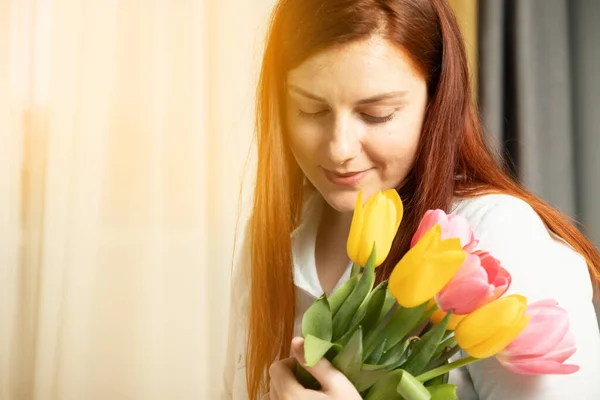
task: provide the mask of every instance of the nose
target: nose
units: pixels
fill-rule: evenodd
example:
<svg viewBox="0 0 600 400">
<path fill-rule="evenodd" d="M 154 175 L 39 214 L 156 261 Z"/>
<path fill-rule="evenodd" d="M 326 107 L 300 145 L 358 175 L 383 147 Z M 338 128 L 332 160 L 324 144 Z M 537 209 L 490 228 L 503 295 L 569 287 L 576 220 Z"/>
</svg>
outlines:
<svg viewBox="0 0 600 400">
<path fill-rule="evenodd" d="M 328 147 L 328 156 L 334 165 L 338 166 L 342 165 L 355 158 L 360 154 L 361 148 L 360 133 L 358 127 L 352 125 L 351 118 L 343 116 L 336 116 L 334 123 L 333 121 L 332 131 L 329 140 Z"/>
</svg>

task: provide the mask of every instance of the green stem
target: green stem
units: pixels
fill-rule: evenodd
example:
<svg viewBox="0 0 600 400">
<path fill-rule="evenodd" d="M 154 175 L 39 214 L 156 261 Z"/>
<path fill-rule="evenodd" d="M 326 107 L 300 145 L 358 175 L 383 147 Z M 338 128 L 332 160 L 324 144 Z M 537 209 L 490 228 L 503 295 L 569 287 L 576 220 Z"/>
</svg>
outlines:
<svg viewBox="0 0 600 400">
<path fill-rule="evenodd" d="M 455 347 L 451 347 L 447 350 L 442 351 L 438 356 L 438 357 L 430 362 L 429 368 L 436 368 L 443 365 L 452 357 L 457 353 L 460 351 L 460 347 L 457 345 L 453 346 Z"/>
<path fill-rule="evenodd" d="M 439 367 L 432 370 L 425 372 L 415 378 L 421 382 L 426 382 L 434 378 L 444 374 L 452 370 L 480 360 L 476 358 L 469 356 Z"/>
<path fill-rule="evenodd" d="M 362 268 L 359 264 L 353 263 L 351 270 L 351 278 L 359 274 Z"/>
</svg>

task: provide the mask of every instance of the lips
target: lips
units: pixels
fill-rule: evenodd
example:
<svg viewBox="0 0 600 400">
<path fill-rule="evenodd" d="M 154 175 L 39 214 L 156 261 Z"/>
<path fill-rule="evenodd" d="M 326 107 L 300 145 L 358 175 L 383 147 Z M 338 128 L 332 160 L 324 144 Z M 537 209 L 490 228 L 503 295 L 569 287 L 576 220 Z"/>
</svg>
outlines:
<svg viewBox="0 0 600 400">
<path fill-rule="evenodd" d="M 337 172 L 331 171 L 324 169 L 325 175 L 330 182 L 336 185 L 343 186 L 354 186 L 358 184 L 370 170 L 370 169 L 360 171 L 346 172 Z"/>
</svg>

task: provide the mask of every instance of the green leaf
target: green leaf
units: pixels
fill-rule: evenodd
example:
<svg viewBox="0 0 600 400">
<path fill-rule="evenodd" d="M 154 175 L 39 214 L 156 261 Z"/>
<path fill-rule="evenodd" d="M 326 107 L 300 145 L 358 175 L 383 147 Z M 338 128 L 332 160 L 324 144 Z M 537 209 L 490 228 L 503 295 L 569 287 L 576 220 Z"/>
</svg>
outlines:
<svg viewBox="0 0 600 400">
<path fill-rule="evenodd" d="M 373 248 L 365 266 L 365 269 L 369 267 L 373 268 L 374 269 L 375 268 L 376 252 L 376 242 L 373 243 Z"/>
<path fill-rule="evenodd" d="M 364 364 L 363 367 L 359 373 L 353 377 L 352 383 L 353 383 L 358 392 L 363 392 L 370 388 L 382 379 L 385 375 L 389 373 L 389 370 L 385 369 L 373 369 L 367 368 L 366 370 Z M 369 367 L 375 367 L 374 365 Z"/>
<path fill-rule="evenodd" d="M 351 278 L 359 274 L 362 268 L 359 264 L 353 263 L 351 269 L 351 274 L 350 276 Z"/>
<path fill-rule="evenodd" d="M 375 277 L 374 268 L 372 263 L 367 263 L 367 264 L 356 286 L 348 297 L 343 303 L 338 311 L 333 318 L 333 340 L 336 340 L 344 335 L 351 326 L 350 325 L 352 319 L 373 288 Z"/>
<path fill-rule="evenodd" d="M 352 292 L 360 279 L 360 275 L 356 275 L 348 280 L 337 289 L 329 298 L 329 303 L 333 318 L 337 313 L 342 305 L 348 297 Z"/>
<path fill-rule="evenodd" d="M 439 356 L 442 352 L 446 350 L 446 348 L 451 348 L 455 346 L 457 344 L 454 336 L 450 336 L 445 339 L 442 338 L 442 339 L 441 343 L 437 346 L 436 350 L 432 358 Z"/>
<path fill-rule="evenodd" d="M 374 351 L 365 359 L 365 363 L 370 364 L 379 364 L 382 356 L 384 352 L 384 347 L 385 349 L 387 341 L 385 338 L 378 347 L 376 347 Z"/>
<path fill-rule="evenodd" d="M 365 336 L 375 327 L 381 311 L 382 306 L 383 306 L 387 289 L 387 281 L 384 281 L 377 286 L 369 295 L 368 299 L 366 301 L 361 307 L 364 311 L 364 313 L 358 312 L 350 325 L 357 323 L 361 325 L 363 330 L 363 336 Z"/>
<path fill-rule="evenodd" d="M 365 329 L 365 325 L 372 328 L 374 322 L 372 313 L 376 314 L 377 312 L 378 303 L 383 299 L 383 293 L 385 293 L 385 286 L 388 283 L 382 283 L 375 288 L 368 296 L 353 317 L 349 328 L 343 336 L 334 342 L 344 346 L 348 343 L 348 342 L 358 327 L 361 325 L 363 333 L 363 337 L 366 336 Z M 377 318 L 377 315 L 373 316 Z"/>
<path fill-rule="evenodd" d="M 313 367 L 332 347 L 336 346 L 335 344 L 321 339 L 311 335 L 307 335 L 305 338 L 304 347 L 305 358 L 307 367 Z"/>
<path fill-rule="evenodd" d="M 305 339 L 309 334 L 325 341 L 331 341 L 332 337 L 332 316 L 328 300 L 325 296 L 322 296 L 309 307 L 304 314 L 302 320 L 302 335 Z"/>
<path fill-rule="evenodd" d="M 443 377 L 442 384 L 448 384 L 449 380 L 449 373 L 445 373 L 447 374 L 440 375 Z"/>
<path fill-rule="evenodd" d="M 369 391 L 364 400 L 404 400 L 402 396 L 398 393 L 397 388 L 398 385 L 401 380 L 403 371 L 401 370 L 397 370 L 386 373 L 382 378 L 377 381 Z"/>
<path fill-rule="evenodd" d="M 427 388 L 431 395 L 431 400 L 458 400 L 457 393 L 456 395 L 457 386 L 450 384 L 441 384 L 443 385 L 438 385 Z"/>
<path fill-rule="evenodd" d="M 340 345 L 341 346 L 346 346 L 349 341 L 357 330 L 359 326 L 360 325 L 355 325 L 351 327 L 348 330 L 342 337 L 335 341 L 335 343 Z"/>
<path fill-rule="evenodd" d="M 357 374 L 360 371 L 362 363 L 362 332 L 361 328 L 358 328 L 353 335 L 347 344 L 332 361 L 332 364 L 347 377 L 352 381 L 352 376 Z"/>
<path fill-rule="evenodd" d="M 364 347 L 367 357 L 383 339 L 387 339 L 386 351 L 404 339 L 405 336 L 416 327 L 427 303 L 421 305 L 413 308 L 398 307 L 387 324 L 378 326 L 366 339 Z"/>
<path fill-rule="evenodd" d="M 431 306 L 428 304 L 422 317 L 421 321 L 429 320 L 429 319 L 434 312 L 439 309 L 439 308 L 436 302 L 435 304 L 431 305 Z"/>
<path fill-rule="evenodd" d="M 452 313 L 450 311 L 439 324 L 435 326 L 429 331 L 418 341 L 415 344 L 411 354 L 406 363 L 402 365 L 403 369 L 412 374 L 419 375 L 427 365 L 431 359 L 442 339 Z"/>
<path fill-rule="evenodd" d="M 444 380 L 445 377 L 449 375 L 447 374 L 442 374 L 444 375 L 440 375 L 426 382 L 424 382 L 424 385 L 427 387 L 431 387 L 439 385 L 446 383 Z"/>
<path fill-rule="evenodd" d="M 376 319 L 378 311 L 377 308 L 380 307 L 383 299 L 383 295 L 385 292 L 387 283 L 382 283 L 373 290 L 354 315 L 351 321 L 350 326 L 345 334 L 335 342 L 343 346 L 348 342 L 358 327 L 362 326 L 363 337 L 365 337 L 368 330 L 371 330 L 374 323 L 374 316 Z"/>
<path fill-rule="evenodd" d="M 388 366 L 381 364 L 371 364 L 363 363 L 361 369 L 361 371 L 372 371 L 387 370 L 387 371 L 391 370 Z"/>
<path fill-rule="evenodd" d="M 385 297 L 380 314 L 377 321 L 376 325 L 379 325 L 381 322 L 386 316 L 391 309 L 397 304 L 395 298 L 388 289 L 385 292 Z"/>
<path fill-rule="evenodd" d="M 407 351 L 409 344 L 409 340 L 406 340 L 399 342 L 393 347 L 384 352 L 379 362 L 379 363 L 387 366 L 391 369 L 395 369 L 405 362 L 408 356 Z"/>
<path fill-rule="evenodd" d="M 405 370 L 398 370 L 402 372 L 401 378 L 398 384 L 396 389 L 398 394 L 400 394 L 404 399 L 411 400 L 431 400 L 431 395 L 427 388 L 413 376 Z"/>
</svg>

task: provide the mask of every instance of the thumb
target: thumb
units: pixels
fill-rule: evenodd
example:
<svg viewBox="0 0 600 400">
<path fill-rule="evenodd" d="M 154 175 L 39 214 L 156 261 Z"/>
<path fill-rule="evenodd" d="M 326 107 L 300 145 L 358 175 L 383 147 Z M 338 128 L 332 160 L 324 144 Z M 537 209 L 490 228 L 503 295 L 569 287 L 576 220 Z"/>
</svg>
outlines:
<svg viewBox="0 0 600 400">
<path fill-rule="evenodd" d="M 322 391 L 327 392 L 344 390 L 347 386 L 354 388 L 351 382 L 325 358 L 323 358 L 316 363 L 313 367 L 307 367 L 304 356 L 304 339 L 300 337 L 295 337 L 292 341 L 292 350 L 296 359 L 320 384 L 322 388 Z"/>
</svg>

